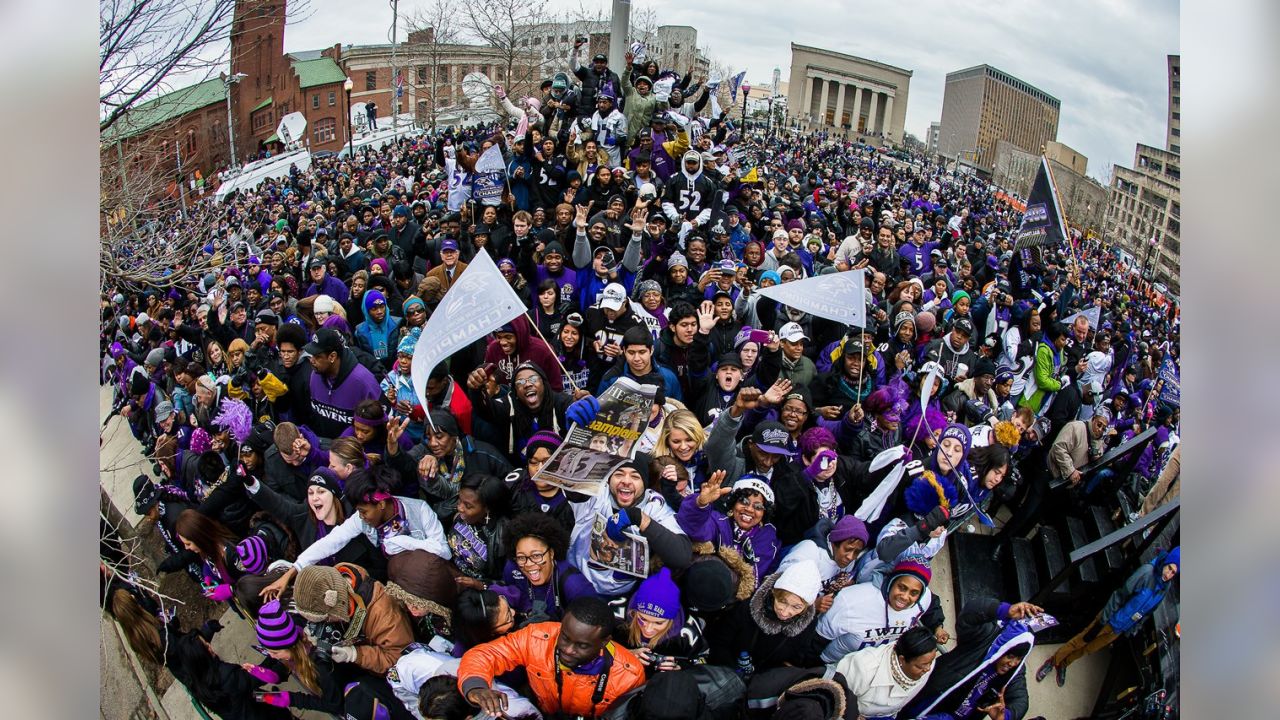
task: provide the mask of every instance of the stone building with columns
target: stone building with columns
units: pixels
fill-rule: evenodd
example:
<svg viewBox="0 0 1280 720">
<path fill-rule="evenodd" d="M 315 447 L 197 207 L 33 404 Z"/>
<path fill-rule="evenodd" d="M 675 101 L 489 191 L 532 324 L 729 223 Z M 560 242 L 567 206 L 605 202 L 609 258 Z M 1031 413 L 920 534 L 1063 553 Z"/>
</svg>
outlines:
<svg viewBox="0 0 1280 720">
<path fill-rule="evenodd" d="M 876 61 L 837 52 L 791 43 L 792 59 L 787 101 L 790 119 L 812 129 L 829 129 L 849 136 L 898 143 L 903 139 L 910 81 L 913 72 Z"/>
</svg>

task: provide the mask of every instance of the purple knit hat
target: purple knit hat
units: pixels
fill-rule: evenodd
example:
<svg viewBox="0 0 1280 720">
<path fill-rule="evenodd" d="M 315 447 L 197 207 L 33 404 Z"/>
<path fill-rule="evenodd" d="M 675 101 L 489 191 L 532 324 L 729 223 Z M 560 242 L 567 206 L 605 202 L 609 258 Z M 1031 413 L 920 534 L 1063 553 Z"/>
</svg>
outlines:
<svg viewBox="0 0 1280 720">
<path fill-rule="evenodd" d="M 644 580 L 638 588 L 630 603 L 630 609 L 655 617 L 673 621 L 673 626 L 682 625 L 680 592 L 667 567 L 663 567 L 657 573 Z"/>
<path fill-rule="evenodd" d="M 864 546 L 869 543 L 869 533 L 864 522 L 853 515 L 844 515 L 832 528 L 828 534 L 828 539 L 833 545 L 841 543 L 847 540 L 856 538 L 862 540 Z"/>
<path fill-rule="evenodd" d="M 541 430 L 536 432 L 528 439 L 522 452 L 526 459 L 539 447 L 545 447 L 552 452 L 559 448 L 563 441 L 561 437 L 556 433 L 548 430 Z"/>
<path fill-rule="evenodd" d="M 279 599 L 264 604 L 259 612 L 256 630 L 257 638 L 262 646 L 269 649 L 285 649 L 290 647 L 298 641 L 300 634 L 298 626 L 293 619 L 284 609 Z"/>
<path fill-rule="evenodd" d="M 237 562 L 246 573 L 256 575 L 263 573 L 266 569 L 269 562 L 267 547 L 264 539 L 257 535 L 250 535 L 236 545 Z"/>
</svg>

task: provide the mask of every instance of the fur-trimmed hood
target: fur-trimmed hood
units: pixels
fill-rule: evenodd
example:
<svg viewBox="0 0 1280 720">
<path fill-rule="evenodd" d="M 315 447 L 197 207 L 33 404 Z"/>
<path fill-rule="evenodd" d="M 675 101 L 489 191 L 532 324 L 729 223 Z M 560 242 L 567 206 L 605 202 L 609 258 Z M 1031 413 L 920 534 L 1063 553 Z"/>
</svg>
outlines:
<svg viewBox="0 0 1280 720">
<path fill-rule="evenodd" d="M 811 709 L 816 710 L 821 709 L 825 714 L 825 720 L 839 720 L 844 717 L 847 708 L 846 689 L 841 683 L 833 679 L 819 677 L 802 681 L 788 688 L 779 700 L 779 714 L 787 702 L 806 699 L 819 703 Z M 794 716 L 790 712 L 787 716 Z M 811 716 L 806 713 L 804 717 Z"/>
<path fill-rule="evenodd" d="M 782 634 L 788 637 L 795 637 L 805 630 L 812 622 L 816 614 L 816 605 L 810 604 L 804 612 L 786 621 L 780 621 L 772 611 L 772 590 L 781 573 L 776 573 L 765 577 L 750 599 L 749 608 L 752 618 L 765 633 L 772 635 Z"/>
<path fill-rule="evenodd" d="M 734 600 L 741 601 L 751 597 L 756 588 L 755 570 L 753 566 L 745 561 L 735 549 L 723 546 L 717 549 L 711 541 L 692 542 L 692 550 L 695 555 L 714 555 L 721 559 L 738 578 L 738 587 L 735 593 Z"/>
</svg>

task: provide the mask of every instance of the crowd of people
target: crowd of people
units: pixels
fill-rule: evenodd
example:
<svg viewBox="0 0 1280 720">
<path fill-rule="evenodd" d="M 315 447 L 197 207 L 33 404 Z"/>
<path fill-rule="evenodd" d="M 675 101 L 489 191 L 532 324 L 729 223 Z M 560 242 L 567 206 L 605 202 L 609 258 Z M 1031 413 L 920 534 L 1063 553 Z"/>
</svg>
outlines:
<svg viewBox="0 0 1280 720">
<path fill-rule="evenodd" d="M 1059 247 L 1014 250 L 1021 215 L 985 182 L 917 157 L 905 163 L 834 136 L 741 126 L 708 111 L 708 86 L 631 56 L 620 74 L 601 55 L 572 67 L 516 103 L 497 90 L 509 123 L 415 135 L 350 157 L 329 157 L 189 214 L 159 224 L 209 236 L 200 274 L 178 265 L 151 286 L 107 286 L 102 299 L 102 378 L 155 474 L 135 480 L 136 511 L 152 522 L 170 553 L 159 571 L 188 574 L 208 598 L 254 624 L 260 664 L 223 661 L 209 643 L 220 626 L 181 627 L 144 588 L 104 562 L 105 598 L 139 656 L 168 667 L 206 709 L 223 718 L 276 718 L 304 708 L 352 718 L 792 718 L 1021 718 L 1031 715 L 1025 667 L 1041 608 L 1005 597 L 966 604 L 947 632 L 930 565 L 951 535 L 1008 509 L 999 537 L 1024 537 L 1050 512 L 1057 491 L 1078 502 L 1132 483 L 1137 501 L 1176 494 L 1178 409 L 1155 392 L 1162 367 L 1180 354 L 1177 309 L 1157 300 L 1101 241 L 1076 237 Z M 572 425 L 592 422 L 600 395 L 621 377 L 658 388 L 651 420 L 635 454 L 614 470 L 596 496 L 569 492 L 537 477 Z M 469 263 L 486 252 L 529 311 L 435 367 L 420 398 L 410 373 L 427 322 Z M 1137 571 L 1092 626 L 1046 665 L 1063 685 L 1070 662 L 1141 626 L 1179 573 L 1176 547 Z M 866 326 L 852 328 L 763 297 L 763 288 L 865 268 Z M 646 578 L 598 566 L 588 552 L 596 516 L 605 516 L 608 541 L 643 536 L 652 553 Z M 457 196 L 480 155 L 496 144 L 508 165 L 502 196 L 491 205 Z M 1159 430 L 1128 479 L 1080 473 L 1104 452 L 1152 426 Z"/>
</svg>

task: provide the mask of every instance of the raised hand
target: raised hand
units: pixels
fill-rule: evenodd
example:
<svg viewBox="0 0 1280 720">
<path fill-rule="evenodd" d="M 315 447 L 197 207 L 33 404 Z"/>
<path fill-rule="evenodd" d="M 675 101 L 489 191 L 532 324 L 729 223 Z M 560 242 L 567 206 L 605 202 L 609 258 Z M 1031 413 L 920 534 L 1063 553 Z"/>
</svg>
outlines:
<svg viewBox="0 0 1280 720">
<path fill-rule="evenodd" d="M 585 231 L 587 224 L 587 220 L 590 204 L 583 206 L 579 206 L 576 208 L 575 227 L 579 230 Z"/>
<path fill-rule="evenodd" d="M 706 508 L 731 492 L 731 488 L 722 488 L 721 486 L 727 474 L 725 470 L 716 470 L 700 487 L 696 502 L 699 508 Z"/>
<path fill-rule="evenodd" d="M 388 455 L 394 455 L 398 453 L 400 440 L 408 426 L 410 422 L 410 418 L 406 417 L 399 421 L 393 418 L 388 421 L 387 430 L 386 446 Z"/>
<path fill-rule="evenodd" d="M 761 397 L 761 401 L 765 404 L 771 406 L 777 406 L 781 404 L 786 396 L 793 388 L 793 384 L 790 380 L 783 378 L 779 378 L 772 385 Z"/>
<path fill-rule="evenodd" d="M 704 300 L 697 310 L 698 327 L 699 333 L 706 335 L 715 327 L 716 321 L 714 314 L 714 307 L 712 302 L 708 300 Z"/>
<path fill-rule="evenodd" d="M 751 387 L 740 388 L 734 402 L 729 411 L 735 418 L 741 417 L 743 413 L 758 406 L 763 395 L 762 391 L 757 388 Z"/>
</svg>

